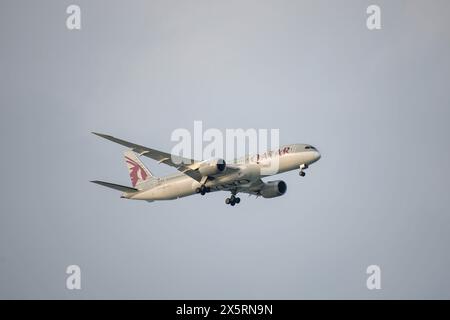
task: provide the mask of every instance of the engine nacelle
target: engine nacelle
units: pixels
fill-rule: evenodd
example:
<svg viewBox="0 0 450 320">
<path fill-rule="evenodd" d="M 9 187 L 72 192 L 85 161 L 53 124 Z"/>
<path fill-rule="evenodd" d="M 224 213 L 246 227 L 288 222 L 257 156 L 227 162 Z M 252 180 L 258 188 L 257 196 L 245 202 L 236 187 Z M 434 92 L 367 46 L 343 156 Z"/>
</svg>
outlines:
<svg viewBox="0 0 450 320">
<path fill-rule="evenodd" d="M 283 181 L 282 180 L 278 180 L 276 181 L 270 181 L 264 184 L 264 185 L 260 192 L 263 197 L 266 198 L 272 198 L 277 197 L 282 195 L 286 192 L 287 188 L 287 184 Z"/>
<path fill-rule="evenodd" d="M 199 169 L 198 169 L 201 175 L 204 176 L 213 176 L 222 172 L 226 169 L 226 162 L 222 159 L 211 159 L 213 160 L 208 160 L 201 163 Z"/>
</svg>

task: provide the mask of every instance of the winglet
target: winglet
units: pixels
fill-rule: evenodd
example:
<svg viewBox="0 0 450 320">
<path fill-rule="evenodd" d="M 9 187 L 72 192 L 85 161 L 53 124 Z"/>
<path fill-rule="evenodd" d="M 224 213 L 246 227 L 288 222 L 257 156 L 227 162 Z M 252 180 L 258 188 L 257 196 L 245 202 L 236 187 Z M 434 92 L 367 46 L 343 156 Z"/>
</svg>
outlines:
<svg viewBox="0 0 450 320">
<path fill-rule="evenodd" d="M 98 136 L 116 143 L 120 144 L 129 148 L 133 149 L 134 152 L 140 153 L 143 151 L 145 151 L 145 147 L 135 144 L 131 143 L 127 141 L 116 138 L 110 135 L 93 132 L 92 133 Z"/>
<path fill-rule="evenodd" d="M 103 138 L 108 138 L 113 136 L 108 135 L 95 132 L 90 132 L 93 134 L 99 136 Z"/>
</svg>

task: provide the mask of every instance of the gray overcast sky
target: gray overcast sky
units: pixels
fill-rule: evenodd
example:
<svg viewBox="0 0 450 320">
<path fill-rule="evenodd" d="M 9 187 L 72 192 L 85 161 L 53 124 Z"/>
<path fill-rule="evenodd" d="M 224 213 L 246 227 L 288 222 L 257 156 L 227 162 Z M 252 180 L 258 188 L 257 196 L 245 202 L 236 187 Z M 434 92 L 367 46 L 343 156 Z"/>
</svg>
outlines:
<svg viewBox="0 0 450 320">
<path fill-rule="evenodd" d="M 0 5 L 0 59 L 1 147 L 0 298 L 213 298 L 450 298 L 449 210 L 450 165 L 449 130 L 450 102 L 450 38 L 449 1 L 268 1 L 254 0 L 208 1 L 2 1 Z M 242 197 L 241 205 L 232 208 L 224 204 L 225 192 L 167 202 L 148 203 L 119 199 L 119 193 L 87 182 L 95 178 L 124 184 L 130 183 L 122 158 L 123 147 L 90 135 L 90 131 L 104 132 L 168 152 L 173 146 L 169 136 L 175 128 L 193 128 L 193 120 L 202 120 L 205 128 L 280 128 L 281 143 L 310 143 L 318 147 L 323 156 L 302 179 L 296 171 L 278 176 L 289 184 L 286 195 L 271 200 Z M 65 288 L 66 266 L 77 263 L 82 269 L 82 291 L 70 291 Z M 382 8 L 382 31 L 369 31 L 365 25 L 367 5 L 375 3 Z M 66 30 L 66 7 L 74 2 L 82 8 L 82 31 Z M 382 290 L 369 291 L 366 287 L 366 268 L 373 263 L 382 268 Z M 143 160 L 158 176 L 174 171 L 147 159 Z"/>
</svg>

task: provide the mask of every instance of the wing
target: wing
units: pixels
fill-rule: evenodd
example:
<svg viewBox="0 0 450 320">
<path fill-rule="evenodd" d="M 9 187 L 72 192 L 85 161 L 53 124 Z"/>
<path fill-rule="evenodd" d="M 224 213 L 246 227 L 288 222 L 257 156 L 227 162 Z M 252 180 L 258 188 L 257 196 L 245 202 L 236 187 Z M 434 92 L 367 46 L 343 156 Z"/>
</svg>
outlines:
<svg viewBox="0 0 450 320">
<path fill-rule="evenodd" d="M 130 148 L 137 153 L 157 161 L 160 163 L 164 163 L 175 168 L 185 174 L 197 181 L 201 181 L 202 177 L 200 173 L 197 171 L 199 162 L 192 159 L 185 158 L 160 151 L 136 144 L 123 140 L 114 137 L 109 135 L 92 132 L 94 134 L 103 138 Z"/>
</svg>

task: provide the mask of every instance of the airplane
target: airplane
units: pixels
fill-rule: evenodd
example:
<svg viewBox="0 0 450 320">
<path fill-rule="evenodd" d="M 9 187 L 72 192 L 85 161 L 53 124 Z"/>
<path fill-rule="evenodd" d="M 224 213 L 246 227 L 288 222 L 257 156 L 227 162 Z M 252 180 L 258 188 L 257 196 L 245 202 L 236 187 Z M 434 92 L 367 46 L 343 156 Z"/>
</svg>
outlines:
<svg viewBox="0 0 450 320">
<path fill-rule="evenodd" d="M 200 161 L 185 158 L 139 145 L 104 134 L 91 132 L 96 135 L 129 148 L 124 154 L 125 160 L 131 180 L 132 187 L 125 186 L 107 182 L 95 180 L 91 182 L 123 192 L 121 198 L 152 202 L 159 200 L 172 200 L 196 194 L 204 195 L 209 192 L 222 191 L 227 191 L 231 193 L 230 197 L 225 199 L 225 203 L 234 206 L 242 200 L 236 194 L 245 193 L 259 197 L 270 198 L 281 196 L 286 193 L 287 187 L 286 183 L 281 180 L 264 182 L 260 179 L 270 175 L 265 170 L 273 161 L 278 160 L 276 174 L 299 169 L 299 176 L 305 176 L 305 170 L 313 163 L 320 159 L 321 155 L 316 148 L 308 144 L 293 144 L 283 146 L 277 150 L 254 155 L 250 155 L 234 160 L 229 163 L 222 159 L 212 159 Z M 176 168 L 181 172 L 163 177 L 155 177 L 140 160 L 141 155 Z"/>
</svg>

